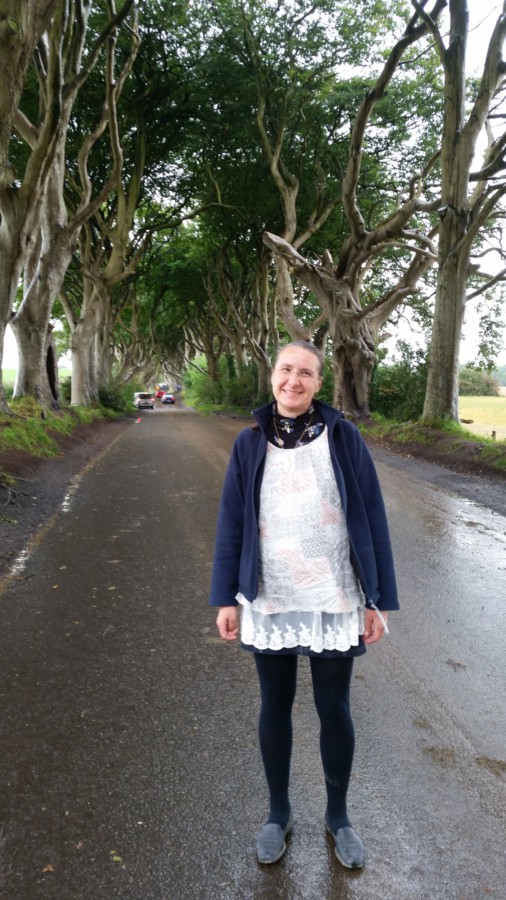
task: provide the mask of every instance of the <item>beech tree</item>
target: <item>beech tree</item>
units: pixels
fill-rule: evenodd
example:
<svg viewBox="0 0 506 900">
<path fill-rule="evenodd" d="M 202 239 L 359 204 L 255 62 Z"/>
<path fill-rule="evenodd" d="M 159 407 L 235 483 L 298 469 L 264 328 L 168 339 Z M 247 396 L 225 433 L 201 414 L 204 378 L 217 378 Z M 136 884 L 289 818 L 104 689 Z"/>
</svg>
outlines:
<svg viewBox="0 0 506 900">
<path fill-rule="evenodd" d="M 129 76 L 112 112 L 115 127 L 110 139 L 95 144 L 88 172 L 89 181 L 98 184 L 106 183 L 112 158 L 117 175 L 114 188 L 79 233 L 76 257 L 61 297 L 71 334 L 72 366 L 72 404 L 85 405 L 97 399 L 99 390 L 111 381 L 145 376 L 158 366 L 161 346 L 150 316 L 146 318 L 143 295 L 139 307 L 136 280 L 142 276 L 143 261 L 154 235 L 169 228 L 176 228 L 183 218 L 197 215 L 196 200 L 184 165 L 178 165 L 183 147 L 191 143 L 191 130 L 187 127 L 196 103 L 188 95 L 187 82 L 192 82 L 191 72 L 198 55 L 198 42 L 190 9 L 183 5 L 168 5 L 154 1 L 139 9 L 139 52 L 129 56 Z M 91 130 L 94 126 L 96 107 L 100 106 L 104 77 L 98 66 L 87 81 L 87 90 L 78 96 L 74 114 L 77 120 Z M 72 141 L 67 143 L 67 166 L 73 174 L 72 199 L 76 207 L 81 200 L 81 183 L 76 163 L 80 145 L 80 135 L 74 132 Z"/>
<path fill-rule="evenodd" d="M 12 190 L 12 200 L 18 211 L 18 231 L 11 235 L 11 253 L 17 260 L 17 270 L 11 266 L 9 292 L 12 299 L 18 286 L 13 279 L 22 272 L 23 297 L 9 319 L 18 344 L 19 360 L 14 395 L 32 394 L 44 404 L 47 400 L 44 375 L 46 338 L 52 307 L 60 291 L 80 230 L 117 186 L 121 156 L 116 115 L 117 103 L 138 46 L 134 0 L 126 0 L 117 12 L 115 2 L 105 3 L 102 16 L 95 19 L 93 36 L 88 35 L 91 4 L 76 0 L 71 5 L 61 0 L 55 7 L 45 33 L 41 35 L 32 61 L 37 85 L 35 105 L 34 94 L 28 91 L 13 113 L 12 119 L 17 135 L 24 143 L 25 164 L 20 186 Z M 103 61 L 102 104 L 96 115 L 93 127 L 82 138 L 78 156 L 78 169 L 81 192 L 76 209 L 71 213 L 65 194 L 67 133 L 77 95 L 96 65 Z M 106 179 L 96 190 L 89 176 L 89 160 L 95 146 L 106 130 L 112 147 L 112 159 Z M 130 49 L 117 67 L 116 54 L 119 27 L 130 14 Z"/>
<path fill-rule="evenodd" d="M 504 104 L 506 84 L 506 63 L 503 57 L 503 49 L 506 32 L 506 2 L 492 32 L 482 74 L 475 92 L 469 96 L 466 72 L 469 20 L 468 0 L 450 0 L 450 31 L 447 45 L 437 24 L 421 12 L 433 36 L 443 66 L 444 78 L 444 123 L 441 142 L 441 191 L 438 212 L 440 223 L 438 231 L 438 265 L 437 288 L 427 388 L 422 420 L 447 419 L 458 420 L 459 366 L 459 352 L 470 273 L 472 269 L 472 252 L 480 233 L 488 221 L 499 212 L 499 205 L 506 192 L 506 115 L 500 105 Z M 477 166 L 475 158 L 478 139 L 486 130 L 488 141 L 482 164 Z M 499 274 L 482 278 L 481 293 L 506 273 L 506 268 Z"/>
<path fill-rule="evenodd" d="M 483 73 L 465 123 L 466 82 L 464 61 L 467 32 L 467 4 L 462 0 L 450 3 L 451 19 L 449 47 L 446 51 L 438 24 L 445 4 L 436 2 L 429 14 L 425 4 L 412 3 L 416 11 L 400 40 L 395 44 L 379 77 L 364 98 L 352 127 L 348 163 L 343 180 L 341 199 L 350 230 L 335 263 L 327 250 L 317 265 L 277 236 L 267 233 L 264 239 L 273 252 L 278 270 L 285 279 L 284 267 L 288 262 L 295 276 L 314 292 L 330 322 L 335 380 L 334 403 L 354 416 L 367 415 L 371 372 L 377 360 L 375 349 L 379 332 L 394 310 L 417 292 L 421 277 L 437 262 L 438 277 L 431 354 L 431 363 L 424 418 L 458 417 L 458 357 L 466 290 L 471 275 L 477 273 L 470 260 L 471 247 L 496 212 L 504 191 L 503 179 L 505 134 L 494 139 L 487 115 L 498 116 L 495 108 L 505 78 L 500 52 L 506 19 L 500 16 L 493 32 Z M 408 46 L 426 36 L 433 39 L 445 66 L 443 128 L 438 150 L 427 155 L 418 172 L 413 169 L 407 185 L 399 184 L 399 201 L 391 213 L 368 228 L 359 197 L 361 167 L 367 140 L 367 129 L 374 125 L 372 114 L 396 72 Z M 377 268 L 382 257 L 393 277 L 392 249 L 405 259 L 396 284 L 390 277 L 390 288 L 381 296 L 367 296 L 367 275 L 372 266 Z M 489 145 L 482 168 L 473 174 L 470 170 L 478 136 L 485 125 L 489 131 Z M 502 276 L 491 278 L 483 277 L 481 287 L 473 291 L 474 297 Z M 471 181 L 475 183 L 469 200 L 466 195 Z"/>
<path fill-rule="evenodd" d="M 438 153 L 434 151 L 418 171 L 399 171 L 395 194 L 389 203 L 378 204 L 368 216 L 365 211 L 363 173 L 364 162 L 374 140 L 368 133 L 377 131 L 381 116 L 392 116 L 392 97 L 388 98 L 389 107 L 380 106 L 407 52 L 429 34 L 427 22 L 416 12 L 389 53 L 380 74 L 364 95 L 352 124 L 348 147 L 348 156 L 339 197 L 348 229 L 335 263 L 329 250 L 323 253 L 320 263 L 314 263 L 298 251 L 302 241 L 289 242 L 267 232 L 264 239 L 273 252 L 278 275 L 284 287 L 285 322 L 292 336 L 310 336 L 307 331 L 289 325 L 297 316 L 287 276 L 287 265 L 296 277 L 312 291 L 329 323 L 334 374 L 334 403 L 356 418 L 369 414 L 370 375 L 377 361 L 376 344 L 377 336 L 394 309 L 415 293 L 421 276 L 437 260 L 434 239 L 437 229 L 430 221 L 430 214 L 437 212 L 438 198 L 430 195 Z M 382 261 L 390 273 L 390 287 L 381 295 L 375 294 L 368 285 L 371 270 L 380 266 Z M 444 0 L 436 0 L 430 14 L 431 21 L 437 21 L 445 6 Z M 405 114 L 405 98 L 400 91 L 398 114 Z M 392 283 L 397 268 L 397 282 Z"/>
<path fill-rule="evenodd" d="M 117 174 L 115 189 L 94 213 L 93 218 L 82 227 L 78 235 L 79 269 L 78 291 L 61 291 L 61 299 L 71 331 L 72 372 L 71 405 L 87 405 L 98 398 L 99 389 L 112 381 L 113 345 L 113 333 L 116 322 L 126 304 L 134 302 L 129 285 L 144 251 L 148 235 L 140 236 L 135 226 L 143 173 L 146 136 L 139 116 L 135 132 L 137 144 L 133 171 L 125 173 L 123 148 L 118 135 L 111 149 L 113 157 L 117 157 L 115 167 Z"/>
<path fill-rule="evenodd" d="M 3 0 L 0 4 L 0 239 L 0 408 L 7 412 L 1 379 L 5 329 L 15 301 L 17 288 L 23 267 L 22 240 L 29 232 L 30 209 L 34 191 L 38 190 L 41 174 L 40 158 L 35 159 L 23 185 L 18 187 L 19 174 L 15 160 L 11 155 L 14 130 L 14 121 L 25 82 L 26 73 L 36 47 L 49 26 L 58 0 L 33 0 L 29 3 L 19 0 Z"/>
</svg>

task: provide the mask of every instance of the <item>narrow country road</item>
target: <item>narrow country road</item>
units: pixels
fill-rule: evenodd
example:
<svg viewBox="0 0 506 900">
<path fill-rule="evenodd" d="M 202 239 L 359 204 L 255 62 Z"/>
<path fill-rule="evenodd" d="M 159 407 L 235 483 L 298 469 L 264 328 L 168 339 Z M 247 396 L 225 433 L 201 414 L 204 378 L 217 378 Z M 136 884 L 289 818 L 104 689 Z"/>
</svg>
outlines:
<svg viewBox="0 0 506 900">
<path fill-rule="evenodd" d="M 377 464 L 386 499 L 397 566 L 402 610 L 391 616 L 391 635 L 355 663 L 352 695 L 358 747 L 350 793 L 350 813 L 367 849 L 365 870 L 354 874 L 340 868 L 323 825 L 324 790 L 308 667 L 301 663 L 295 713 L 292 804 L 296 822 L 285 858 L 273 867 L 259 867 L 254 856 L 255 833 L 265 818 L 266 799 L 256 738 L 257 684 L 251 656 L 217 638 L 207 598 L 216 515 L 224 471 L 234 436 L 245 423 L 227 418 L 206 418 L 178 406 L 146 411 L 128 424 L 74 485 L 61 508 L 3 586 L 0 598 L 0 896 L 4 900 L 265 900 L 471 900 L 506 897 L 504 866 L 506 799 L 506 709 L 504 636 L 506 632 L 506 517 L 424 480 L 382 455 Z"/>
</svg>

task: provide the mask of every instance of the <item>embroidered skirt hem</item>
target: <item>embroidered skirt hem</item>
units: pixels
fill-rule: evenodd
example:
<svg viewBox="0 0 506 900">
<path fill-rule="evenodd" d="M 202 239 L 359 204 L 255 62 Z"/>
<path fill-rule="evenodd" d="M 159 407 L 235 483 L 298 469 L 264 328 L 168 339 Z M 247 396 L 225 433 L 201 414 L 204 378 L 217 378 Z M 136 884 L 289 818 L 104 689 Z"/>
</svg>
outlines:
<svg viewBox="0 0 506 900">
<path fill-rule="evenodd" d="M 251 648 L 255 652 L 292 652 L 300 655 L 323 654 L 339 655 L 346 652 L 355 655 L 366 651 L 360 636 L 364 633 L 364 608 L 360 606 L 352 612 L 340 613 L 293 611 L 286 613 L 265 614 L 257 611 L 249 604 L 242 606 L 241 629 L 241 643 L 247 649 Z"/>
</svg>

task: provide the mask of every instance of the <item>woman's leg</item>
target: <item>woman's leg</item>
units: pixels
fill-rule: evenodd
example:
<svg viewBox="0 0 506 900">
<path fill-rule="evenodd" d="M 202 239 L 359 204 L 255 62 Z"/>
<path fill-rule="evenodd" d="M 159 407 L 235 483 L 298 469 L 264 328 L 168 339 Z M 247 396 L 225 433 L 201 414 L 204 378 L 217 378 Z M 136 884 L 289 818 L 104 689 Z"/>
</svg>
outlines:
<svg viewBox="0 0 506 900">
<path fill-rule="evenodd" d="M 270 810 L 268 822 L 278 824 L 283 828 L 287 825 L 290 814 L 290 806 L 288 793 L 292 744 L 292 708 L 296 690 L 297 660 L 296 655 L 274 655 L 254 653 L 259 678 L 261 694 L 261 708 L 259 722 L 259 742 L 270 798 Z"/>
<path fill-rule="evenodd" d="M 315 704 L 321 724 L 320 737 L 320 748 L 325 778 L 327 794 L 327 818 L 334 834 L 338 829 L 351 825 L 347 815 L 346 798 L 351 773 L 354 751 L 354 728 L 350 710 L 350 686 L 353 662 L 353 658 L 322 658 L 310 657 Z"/>
</svg>

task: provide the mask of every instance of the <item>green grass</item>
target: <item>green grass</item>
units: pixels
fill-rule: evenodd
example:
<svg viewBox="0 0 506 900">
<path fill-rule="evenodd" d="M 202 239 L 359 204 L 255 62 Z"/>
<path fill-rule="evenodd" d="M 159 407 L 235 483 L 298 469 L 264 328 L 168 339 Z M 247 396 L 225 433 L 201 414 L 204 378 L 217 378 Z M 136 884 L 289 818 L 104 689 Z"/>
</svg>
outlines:
<svg viewBox="0 0 506 900">
<path fill-rule="evenodd" d="M 506 456 L 504 448 L 504 442 L 502 441 L 498 444 L 494 443 L 488 443 L 480 449 L 479 459 L 491 466 L 495 470 L 506 474 Z"/>
<path fill-rule="evenodd" d="M 32 398 L 22 398 L 10 402 L 11 415 L 0 413 L 0 453 L 20 450 L 34 457 L 47 458 L 58 456 L 60 451 L 56 438 L 57 434 L 71 435 L 78 425 L 91 423 L 94 419 L 117 418 L 117 414 L 102 408 L 87 408 L 75 407 L 61 410 L 57 412 L 50 411 L 45 419 L 41 418 L 39 405 Z M 0 481 L 6 484 L 9 476 L 0 463 Z"/>
<path fill-rule="evenodd" d="M 41 420 L 37 421 L 32 419 L 13 419 L 8 422 L 4 421 L 4 417 L 0 415 L 0 450 L 21 450 L 38 457 L 49 457 L 57 455 L 58 449 L 56 442 Z"/>
<path fill-rule="evenodd" d="M 404 443 L 415 442 L 426 445 L 430 445 L 436 442 L 437 438 L 437 433 L 432 431 L 426 427 L 414 422 L 400 423 L 393 420 L 389 420 L 375 414 L 373 414 L 374 426 L 373 430 L 375 435 L 386 438 L 391 438 L 397 443 Z M 362 428 L 359 422 L 359 428 Z"/>
</svg>

